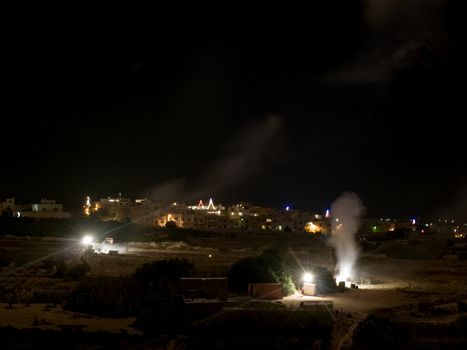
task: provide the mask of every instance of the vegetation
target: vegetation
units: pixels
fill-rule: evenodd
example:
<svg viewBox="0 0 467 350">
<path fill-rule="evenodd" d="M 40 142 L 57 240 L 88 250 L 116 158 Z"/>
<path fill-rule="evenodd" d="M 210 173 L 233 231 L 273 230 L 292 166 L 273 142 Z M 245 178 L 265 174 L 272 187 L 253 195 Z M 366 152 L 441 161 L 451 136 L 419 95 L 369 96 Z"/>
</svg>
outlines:
<svg viewBox="0 0 467 350">
<path fill-rule="evenodd" d="M 406 334 L 394 323 L 390 319 L 373 314 L 371 314 L 358 324 L 353 336 L 353 341 L 356 346 L 361 349 L 373 349 L 377 348 L 382 349 L 398 349 L 406 340 Z"/>
<path fill-rule="evenodd" d="M 283 258 L 277 250 L 265 250 L 260 256 L 241 259 L 232 266 L 228 274 L 229 289 L 235 293 L 244 294 L 248 292 L 248 283 L 279 283 L 282 285 L 284 293 L 287 295 L 292 293 L 297 289 L 292 279 L 292 275 L 288 272 Z"/>
<path fill-rule="evenodd" d="M 334 321 L 329 313 L 325 311 L 314 311 L 279 309 L 250 309 L 248 310 L 234 310 L 219 314 L 209 319 L 194 324 L 187 332 L 194 337 L 187 342 L 190 348 L 223 348 L 232 349 L 245 348 L 272 349 L 298 349 L 309 348 L 313 345 L 319 348 L 328 348 L 332 330 L 334 326 Z"/>
<path fill-rule="evenodd" d="M 122 278 L 114 278 L 103 276 L 85 278 L 77 289 L 73 291 L 67 303 L 65 308 L 75 311 L 91 313 L 105 316 L 122 317 L 132 315 L 138 317 L 137 327 L 157 332 L 169 332 L 188 324 L 189 318 L 185 305 L 179 291 L 179 279 L 183 276 L 191 276 L 194 266 L 186 260 L 172 259 L 145 264 L 131 276 Z"/>
</svg>

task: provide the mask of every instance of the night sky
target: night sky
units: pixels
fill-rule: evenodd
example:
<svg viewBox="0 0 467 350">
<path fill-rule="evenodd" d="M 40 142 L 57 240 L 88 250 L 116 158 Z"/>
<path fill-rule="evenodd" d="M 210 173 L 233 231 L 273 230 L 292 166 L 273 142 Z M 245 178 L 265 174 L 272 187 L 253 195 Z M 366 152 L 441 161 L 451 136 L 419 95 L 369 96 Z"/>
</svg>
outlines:
<svg viewBox="0 0 467 350">
<path fill-rule="evenodd" d="M 71 210 L 78 209 L 87 193 L 96 199 L 122 193 L 125 197 L 148 196 L 155 200 L 195 201 L 210 197 L 225 203 L 243 200 L 274 207 L 290 206 L 316 210 L 326 209 L 342 191 L 356 191 L 362 199 L 370 216 L 401 216 L 466 217 L 467 208 L 466 130 L 463 123 L 467 112 L 465 16 L 455 1 L 389 1 L 314 1 L 312 8 L 270 9 L 259 12 L 246 11 L 210 16 L 186 9 L 132 9 L 118 15 L 109 12 L 88 16 L 65 10 L 59 15 L 48 11 L 10 14 L 3 44 L 3 95 L 0 144 L 2 148 L 0 180 L 0 197 L 12 195 L 27 203 L 45 197 L 60 200 Z"/>
</svg>

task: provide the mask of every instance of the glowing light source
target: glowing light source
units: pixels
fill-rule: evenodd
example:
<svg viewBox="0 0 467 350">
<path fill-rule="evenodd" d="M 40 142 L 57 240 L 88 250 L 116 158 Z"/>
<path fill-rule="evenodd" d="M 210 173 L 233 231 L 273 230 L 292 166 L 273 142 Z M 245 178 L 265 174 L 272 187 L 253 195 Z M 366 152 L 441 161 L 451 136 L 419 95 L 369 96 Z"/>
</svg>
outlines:
<svg viewBox="0 0 467 350">
<path fill-rule="evenodd" d="M 322 231 L 321 227 L 317 225 L 312 222 L 308 222 L 305 227 L 305 231 L 311 233 L 317 233 Z"/>
<path fill-rule="evenodd" d="M 286 206 L 285 210 L 286 208 L 286 211 L 289 211 L 290 207 L 288 206 Z"/>
<path fill-rule="evenodd" d="M 312 283 L 314 278 L 314 277 L 311 273 L 307 272 L 303 274 L 303 282 L 308 283 Z"/>
<path fill-rule="evenodd" d="M 209 210 L 210 209 L 216 210 L 216 207 L 214 206 L 212 198 L 210 198 L 209 201 L 207 209 Z"/>
<path fill-rule="evenodd" d="M 85 205 L 83 206 L 84 212 L 85 215 L 88 216 L 90 215 L 91 201 L 90 197 L 88 196 L 87 196 L 85 201 Z"/>
<path fill-rule="evenodd" d="M 335 276 L 336 282 L 338 283 L 343 281 L 348 282 L 350 282 L 352 274 L 352 272 L 351 267 L 347 264 L 343 264 L 345 265 L 341 266 L 341 271 L 339 271 L 339 274 Z"/>
<path fill-rule="evenodd" d="M 328 208 L 325 213 L 325 217 L 328 218 L 330 215 L 330 211 Z"/>
<path fill-rule="evenodd" d="M 84 245 L 88 245 L 92 244 L 93 240 L 93 237 L 90 235 L 85 235 L 82 239 L 81 243 Z"/>
</svg>

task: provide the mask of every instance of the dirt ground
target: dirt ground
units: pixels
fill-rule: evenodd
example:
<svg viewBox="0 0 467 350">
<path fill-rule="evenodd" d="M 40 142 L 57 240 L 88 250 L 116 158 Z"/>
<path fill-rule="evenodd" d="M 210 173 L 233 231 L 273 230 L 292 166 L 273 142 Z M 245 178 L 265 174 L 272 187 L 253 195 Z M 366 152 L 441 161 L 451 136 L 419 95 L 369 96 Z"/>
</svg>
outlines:
<svg viewBox="0 0 467 350">
<path fill-rule="evenodd" d="M 100 317 L 77 313 L 63 310 L 61 306 L 49 306 L 46 304 L 32 304 L 28 306 L 17 304 L 10 308 L 8 304 L 0 303 L 0 326 L 13 326 L 17 328 L 36 328 L 46 330 L 77 329 L 81 329 L 89 331 L 102 331 L 114 333 L 119 333 L 123 330 L 131 334 L 140 334 L 140 332 L 134 330 L 131 326 L 135 321 L 134 317 L 120 318 L 112 318 Z"/>
<path fill-rule="evenodd" d="M 447 303 L 467 299 L 467 260 L 402 260 L 367 254 L 360 257 L 356 269 L 359 275 L 359 289 L 349 289 L 345 292 L 317 297 L 289 296 L 281 302 L 290 307 L 298 307 L 302 300 L 332 300 L 334 310 L 352 314 L 359 320 L 374 309 L 398 307 L 420 303 Z M 234 249 L 217 249 L 211 237 L 209 247 L 203 247 L 203 240 L 197 241 L 196 250 L 194 246 L 180 245 L 180 249 L 165 248 L 161 249 L 143 245 L 130 249 L 128 254 L 112 256 L 108 255 L 91 255 L 85 257 L 91 266 L 91 274 L 119 276 L 127 275 L 143 264 L 152 261 L 169 258 L 185 258 L 194 262 L 198 271 L 210 276 L 223 275 L 232 263 L 243 257 L 257 255 L 261 252 L 251 247 L 248 240 L 238 236 Z M 63 256 L 72 261 L 78 261 L 83 255 L 83 250 L 78 241 L 45 239 L 2 239 L 0 243 L 0 256 L 10 258 L 17 263 L 3 268 L 0 274 L 0 286 L 4 288 L 12 287 L 66 290 L 72 288 L 74 283 L 51 277 L 47 272 L 38 268 L 40 262 L 54 256 Z M 78 316 L 60 309 L 48 310 L 43 303 L 28 307 L 18 306 L 11 310 L 4 305 L 0 305 L 0 325 L 13 324 L 18 327 L 31 326 L 35 317 L 45 322 L 39 327 L 59 327 L 63 325 L 76 325 L 91 330 L 100 330 L 118 331 L 125 329 L 130 332 L 131 319 L 109 320 L 105 322 L 95 322 L 95 318 L 84 315 Z M 303 267 L 316 264 L 331 268 L 334 264 L 332 252 L 325 244 L 308 241 L 300 246 L 299 242 L 290 241 L 286 244 Z M 267 248 L 270 237 L 265 237 L 263 243 L 256 237 L 255 245 L 261 244 Z M 103 324 L 108 325 L 108 329 L 99 328 Z"/>
</svg>

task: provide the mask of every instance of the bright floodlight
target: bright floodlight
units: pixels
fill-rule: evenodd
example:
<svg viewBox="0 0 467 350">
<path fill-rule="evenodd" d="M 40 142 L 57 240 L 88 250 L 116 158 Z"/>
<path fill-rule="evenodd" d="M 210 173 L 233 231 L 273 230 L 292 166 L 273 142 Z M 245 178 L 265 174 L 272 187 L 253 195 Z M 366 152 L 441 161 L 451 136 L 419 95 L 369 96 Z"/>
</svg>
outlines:
<svg viewBox="0 0 467 350">
<path fill-rule="evenodd" d="M 82 244 L 85 245 L 90 245 L 93 241 L 93 237 L 90 235 L 85 235 L 82 239 Z"/>
<path fill-rule="evenodd" d="M 303 281 L 306 283 L 311 283 L 313 280 L 313 275 L 310 273 L 304 273 L 303 277 Z"/>
</svg>

